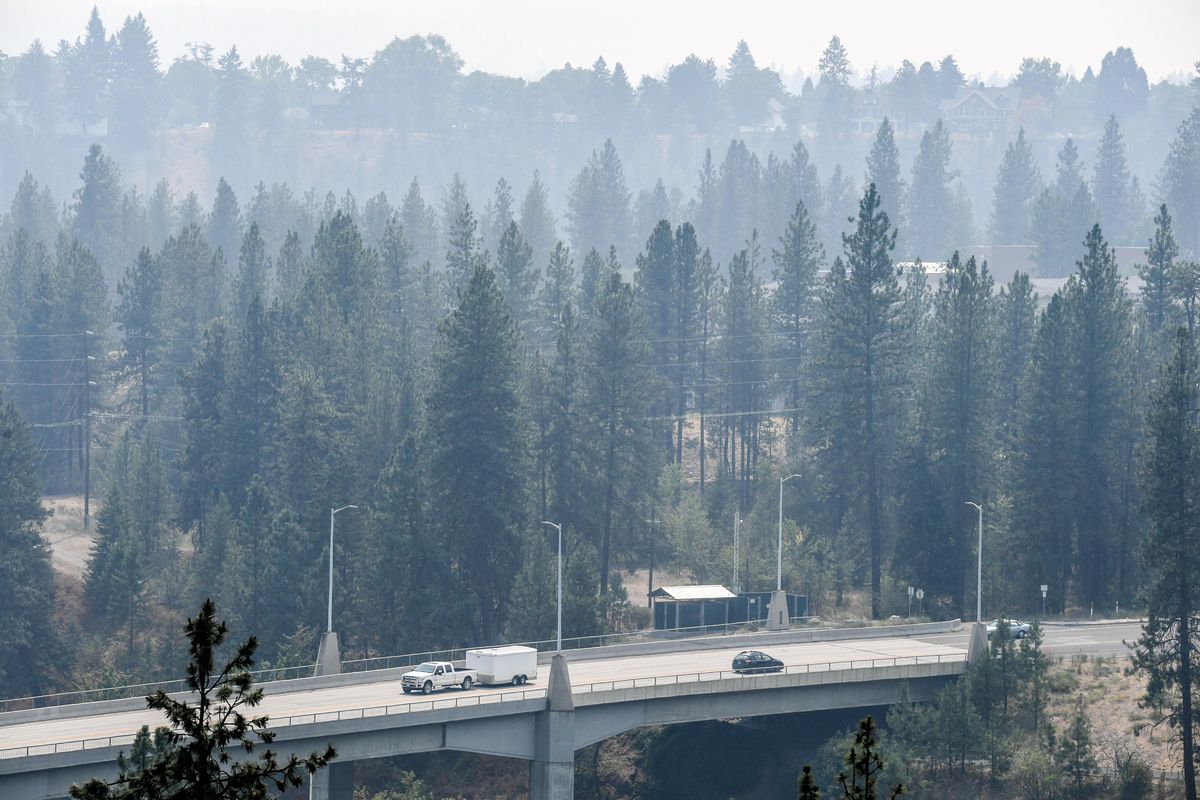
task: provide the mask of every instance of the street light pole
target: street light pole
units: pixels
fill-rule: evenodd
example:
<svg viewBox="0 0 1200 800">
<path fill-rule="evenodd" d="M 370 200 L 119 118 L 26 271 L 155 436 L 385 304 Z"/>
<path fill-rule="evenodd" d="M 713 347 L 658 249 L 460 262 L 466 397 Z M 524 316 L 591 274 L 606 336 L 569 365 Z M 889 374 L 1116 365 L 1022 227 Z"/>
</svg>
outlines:
<svg viewBox="0 0 1200 800">
<path fill-rule="evenodd" d="M 336 513 L 348 509 L 357 509 L 357 505 L 347 505 L 336 509 L 331 507 L 330 514 L 330 530 L 328 576 L 327 633 L 332 633 L 333 573 L 334 543 L 334 518 Z"/>
<path fill-rule="evenodd" d="M 782 591 L 782 533 L 783 511 L 783 485 L 789 479 L 802 477 L 798 474 L 792 474 L 785 477 L 781 476 L 780 480 L 779 495 L 778 539 L 777 566 L 777 591 Z"/>
<path fill-rule="evenodd" d="M 557 586 L 557 623 L 556 652 L 561 654 L 562 628 L 562 529 L 561 525 L 553 522 L 543 521 L 542 525 L 548 525 L 553 527 L 557 530 L 558 536 L 558 550 L 557 563 L 558 567 Z"/>
<path fill-rule="evenodd" d="M 982 579 L 982 544 L 983 522 L 983 510 L 981 505 L 971 501 L 966 501 L 965 504 L 974 507 L 978 512 L 978 536 L 977 559 L 977 613 L 976 618 L 977 622 L 982 622 L 981 603 Z"/>
</svg>

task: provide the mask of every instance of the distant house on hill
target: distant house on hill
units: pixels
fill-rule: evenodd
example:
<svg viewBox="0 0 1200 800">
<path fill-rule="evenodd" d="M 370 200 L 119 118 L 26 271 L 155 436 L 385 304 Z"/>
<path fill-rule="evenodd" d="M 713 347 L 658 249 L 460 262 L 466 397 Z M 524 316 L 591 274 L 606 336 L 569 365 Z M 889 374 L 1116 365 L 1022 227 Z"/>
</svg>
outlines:
<svg viewBox="0 0 1200 800">
<path fill-rule="evenodd" d="M 983 136 L 1004 132 L 1020 101 L 1020 89 L 1012 87 L 998 87 L 970 86 L 959 89 L 954 98 L 942 100 L 939 105 L 939 110 L 951 133 L 969 136 Z"/>
</svg>

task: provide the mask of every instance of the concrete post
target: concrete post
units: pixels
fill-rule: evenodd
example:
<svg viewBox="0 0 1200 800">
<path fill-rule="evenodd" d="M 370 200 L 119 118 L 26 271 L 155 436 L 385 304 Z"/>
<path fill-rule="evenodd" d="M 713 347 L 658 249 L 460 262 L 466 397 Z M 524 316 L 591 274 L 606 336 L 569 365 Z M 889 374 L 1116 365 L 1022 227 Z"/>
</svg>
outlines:
<svg viewBox="0 0 1200 800">
<path fill-rule="evenodd" d="M 787 597 L 785 592 L 781 590 L 773 592 L 768 608 L 767 631 L 789 630 L 790 626 L 790 614 L 787 603 Z"/>
<path fill-rule="evenodd" d="M 322 635 L 319 645 L 316 669 L 316 676 L 340 674 L 340 658 L 337 634 L 333 631 L 328 631 Z"/>
<path fill-rule="evenodd" d="M 354 779 L 353 774 L 353 762 L 343 762 L 333 761 L 327 767 L 311 776 L 309 782 L 309 800 L 353 800 Z"/>
<path fill-rule="evenodd" d="M 990 650 L 986 630 L 986 626 L 981 622 L 976 622 L 971 627 L 969 637 L 967 662 L 971 664 L 975 663 L 981 658 L 990 657 Z"/>
<path fill-rule="evenodd" d="M 529 800 L 573 800 L 575 719 L 567 662 L 560 652 L 552 658 L 549 683 L 547 710 L 538 714 L 536 722 L 536 756 L 530 765 Z"/>
</svg>

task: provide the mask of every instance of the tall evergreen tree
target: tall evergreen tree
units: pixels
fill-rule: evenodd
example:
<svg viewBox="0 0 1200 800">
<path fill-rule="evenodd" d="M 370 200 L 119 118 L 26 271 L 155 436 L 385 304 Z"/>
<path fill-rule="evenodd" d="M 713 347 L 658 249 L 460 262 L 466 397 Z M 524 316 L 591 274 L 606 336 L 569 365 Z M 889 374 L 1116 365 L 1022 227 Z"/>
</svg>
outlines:
<svg viewBox="0 0 1200 800">
<path fill-rule="evenodd" d="M 1146 264 L 1138 266 L 1138 273 L 1142 283 L 1141 304 L 1149 326 L 1151 336 L 1160 340 L 1172 317 L 1171 301 L 1172 297 L 1171 283 L 1175 268 L 1175 261 L 1179 251 L 1173 235 L 1171 215 L 1164 203 L 1154 218 L 1155 231 L 1144 253 Z"/>
<path fill-rule="evenodd" d="M 815 320 L 818 272 L 824 260 L 824 253 L 817 239 L 817 231 L 804 204 L 799 202 L 780 241 L 781 249 L 772 252 L 775 268 L 772 276 L 777 287 L 772 296 L 774 327 L 780 338 L 778 346 L 778 374 L 781 379 L 789 379 L 786 406 L 795 410 L 791 412 L 791 432 L 794 437 L 799 431 L 802 389 L 801 374 L 804 359 L 809 356 L 809 344 Z"/>
<path fill-rule="evenodd" d="M 1115 114 L 1107 120 L 1099 145 L 1092 181 L 1092 194 L 1095 202 L 1096 220 L 1110 237 L 1118 241 L 1126 241 L 1143 211 L 1135 205 L 1140 199 L 1135 197 L 1136 185 L 1128 166 L 1123 138 Z"/>
<path fill-rule="evenodd" d="M 524 238 L 517 223 L 510 223 L 500 237 L 496 257 L 496 272 L 507 305 L 512 309 L 515 321 L 526 344 L 534 342 L 535 318 L 530 298 L 535 297 L 540 275 L 533 262 L 533 248 Z"/>
<path fill-rule="evenodd" d="M 42 505 L 38 474 L 38 459 L 28 425 L 11 401 L 0 396 L 0 549 L 5 555 L 0 561 L 0 594 L 7 599 L 0 606 L 0 689 L 6 696 L 15 697 L 43 694 L 52 687 L 54 664 L 59 655 L 54 617 L 54 583 L 49 551 L 41 534 L 41 524 L 48 515 Z"/>
<path fill-rule="evenodd" d="M 1176 238 L 1184 251 L 1200 255 L 1200 105 L 1196 105 L 1188 116 L 1180 125 L 1176 137 L 1171 144 L 1159 178 L 1159 185 L 1163 200 L 1171 209 L 1177 224 Z"/>
<path fill-rule="evenodd" d="M 524 507 L 525 432 L 518 388 L 518 335 L 491 270 L 479 263 L 462 293 L 458 306 L 439 327 L 435 379 L 428 399 L 432 443 L 431 478 L 451 558 L 475 602 L 474 615 L 481 641 L 494 641 L 503 626 L 502 608 L 517 570 L 521 536 L 526 521 Z"/>
<path fill-rule="evenodd" d="M 131 17 L 127 17 L 115 38 L 115 47 L 112 53 L 112 126 L 114 134 L 130 146 L 139 149 L 149 144 L 160 115 L 160 93 L 162 82 L 157 45 L 141 12 Z"/>
<path fill-rule="evenodd" d="M 542 182 L 539 171 L 535 170 L 532 181 L 522 202 L 519 221 L 520 233 L 531 248 L 533 264 L 546 263 L 557 239 L 555 218 L 550 208 L 548 192 Z"/>
<path fill-rule="evenodd" d="M 895 143 L 893 126 L 886 115 L 877 129 L 870 153 L 867 158 L 866 184 L 874 183 L 881 198 L 881 207 L 895 228 L 900 229 L 903 223 L 900 211 L 907 201 L 904 182 L 902 178 L 898 150 Z"/>
<path fill-rule="evenodd" d="M 1029 240 L 1032 208 L 1034 201 L 1042 190 L 1042 179 L 1032 150 L 1022 127 L 1018 132 L 1016 139 L 1007 146 L 996 180 L 990 226 L 992 243 L 999 245 L 1026 244 Z"/>
<path fill-rule="evenodd" d="M 98 259 L 107 281 L 114 284 L 121 268 L 120 257 L 122 251 L 120 239 L 122 204 L 121 176 L 119 168 L 102 150 L 99 145 L 93 144 L 89 148 L 80 177 L 83 183 L 74 195 L 71 233 Z"/>
<path fill-rule="evenodd" d="M 835 261 L 823 296 L 822 323 L 826 336 L 817 366 L 825 404 L 831 416 L 827 423 L 846 438 L 846 449 L 854 455 L 855 483 L 861 487 L 867 541 L 873 616 L 877 618 L 882 614 L 882 571 L 884 552 L 884 498 L 896 424 L 899 420 L 900 389 L 904 382 L 903 358 L 909 346 L 897 272 L 891 260 L 896 236 L 880 206 L 880 199 L 874 186 L 869 186 L 860 203 L 855 232 L 843 236 L 845 259 Z"/>
<path fill-rule="evenodd" d="M 1066 274 L 1077 250 L 1079 232 L 1088 230 L 1094 222 L 1095 213 L 1091 194 L 1081 174 L 1078 152 L 1073 140 L 1068 138 L 1058 156 L 1055 183 L 1042 191 L 1034 206 L 1031 236 L 1036 247 L 1034 257 L 1042 276 L 1061 276 Z"/>
<path fill-rule="evenodd" d="M 1127 375 L 1123 365 L 1129 357 L 1131 323 L 1124 279 L 1119 276 L 1115 255 L 1096 224 L 1089 232 L 1085 244 L 1087 250 L 1065 291 L 1066 308 L 1071 327 L 1075 404 L 1076 439 L 1072 454 L 1076 462 L 1072 473 L 1078 482 L 1073 493 L 1081 599 L 1091 603 L 1108 600 L 1115 572 L 1120 568 L 1115 559 L 1116 483 L 1120 469 L 1119 434 L 1130 422 L 1125 404 Z"/>
<path fill-rule="evenodd" d="M 619 497 L 623 508 L 636 507 L 636 501 L 645 490 L 645 482 L 651 459 L 647 441 L 645 377 L 640 365 L 645 358 L 646 345 L 632 289 L 615 270 L 609 272 L 596 304 L 594 325 L 587 348 L 585 393 L 588 403 L 588 457 L 600 519 L 598 523 L 600 594 L 606 596 L 609 588 L 609 571 L 622 510 L 617 505 Z"/>
<path fill-rule="evenodd" d="M 233 323 L 238 326 L 243 324 L 250 304 L 256 297 L 263 303 L 268 296 L 268 276 L 269 262 L 265 252 L 265 244 L 256 222 L 252 221 L 242 239 L 238 260 L 239 267 L 233 294 Z"/>
<path fill-rule="evenodd" d="M 210 245 L 224 255 L 226 263 L 232 262 L 239 253 L 243 238 L 241 214 L 236 196 L 231 187 L 222 176 L 218 182 L 213 207 L 208 219 L 207 235 Z"/>
<path fill-rule="evenodd" d="M 953 216 L 953 196 L 950 183 L 958 173 L 951 168 L 951 144 L 948 131 L 940 119 L 932 129 L 923 134 L 919 151 L 913 163 L 911 188 L 908 197 L 908 217 L 912 229 L 910 251 L 917 257 L 928 260 L 941 260 L 947 256 L 951 243 L 950 222 Z"/>
<path fill-rule="evenodd" d="M 1144 543 L 1143 557 L 1148 579 L 1145 591 L 1149 611 L 1133 655 L 1134 668 L 1149 678 L 1143 704 L 1158 710 L 1181 735 L 1185 797 L 1196 798 L 1195 699 L 1200 678 L 1200 651 L 1196 637 L 1200 631 L 1200 594 L 1195 581 L 1200 555 L 1200 429 L 1196 419 L 1200 401 L 1195 344 L 1182 329 L 1174 337 L 1174 353 L 1161 378 L 1149 415 L 1149 427 L 1144 474 L 1145 508 L 1151 527 Z"/>
</svg>

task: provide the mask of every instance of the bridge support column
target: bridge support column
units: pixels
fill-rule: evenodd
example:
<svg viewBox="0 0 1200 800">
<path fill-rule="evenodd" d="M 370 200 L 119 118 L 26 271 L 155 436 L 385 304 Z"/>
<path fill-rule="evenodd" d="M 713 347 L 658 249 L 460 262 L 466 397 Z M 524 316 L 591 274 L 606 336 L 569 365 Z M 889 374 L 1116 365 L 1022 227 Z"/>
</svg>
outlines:
<svg viewBox="0 0 1200 800">
<path fill-rule="evenodd" d="M 530 765 L 529 800 L 572 800 L 574 783 L 575 727 L 575 714 L 566 659 L 559 653 L 552 658 L 548 694 L 548 709 L 539 714 L 536 723 L 536 755 Z"/>
<path fill-rule="evenodd" d="M 786 591 L 778 590 L 773 593 L 768 607 L 767 630 L 772 631 L 786 630 L 790 629 L 790 613 L 788 608 Z"/>
<path fill-rule="evenodd" d="M 353 772 L 353 762 L 339 762 L 335 761 L 309 778 L 309 800 L 353 800 L 354 777 Z"/>
<path fill-rule="evenodd" d="M 340 674 L 340 658 L 337 632 L 329 631 L 322 635 L 319 645 L 315 674 L 318 676 Z"/>
</svg>

